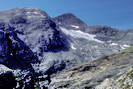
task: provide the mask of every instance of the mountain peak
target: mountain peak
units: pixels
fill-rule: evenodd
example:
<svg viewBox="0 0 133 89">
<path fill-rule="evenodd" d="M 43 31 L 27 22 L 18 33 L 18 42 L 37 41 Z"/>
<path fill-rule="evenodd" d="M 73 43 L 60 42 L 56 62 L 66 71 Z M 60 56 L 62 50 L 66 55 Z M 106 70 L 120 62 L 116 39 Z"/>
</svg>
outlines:
<svg viewBox="0 0 133 89">
<path fill-rule="evenodd" d="M 52 19 L 55 21 L 55 22 L 61 26 L 62 26 L 69 29 L 75 29 L 78 30 L 76 29 L 80 30 L 78 29 L 83 30 L 87 27 L 87 24 L 85 23 L 76 16 L 74 14 L 70 13 L 66 13 L 64 14 L 63 14 Z"/>
<path fill-rule="evenodd" d="M 65 22 L 70 24 L 72 24 L 70 23 L 77 24 L 85 24 L 85 23 L 73 14 L 71 13 L 66 13 L 64 14 L 63 14 L 59 16 L 54 18 L 55 19 L 58 21 L 62 22 L 63 20 L 65 24 Z"/>
<path fill-rule="evenodd" d="M 26 13 L 29 12 L 37 12 L 44 15 L 48 16 L 48 14 L 44 11 L 40 9 L 36 8 L 13 8 L 15 9 L 10 9 L 5 11 L 1 11 L 1 13 L 4 12 L 13 12 L 11 13 L 15 12 L 13 13 L 18 12 Z"/>
<path fill-rule="evenodd" d="M 57 17 L 65 16 L 67 18 L 78 18 L 72 13 L 65 13 L 59 16 Z"/>
<path fill-rule="evenodd" d="M 36 9 L 32 8 L 15 8 L 13 9 L 12 9 L 4 11 L 0 11 L 0 20 L 5 22 L 9 22 L 9 20 L 13 18 L 18 17 L 24 18 L 32 21 L 40 18 L 49 18 L 48 14 L 44 11 L 39 9 L 34 8 Z"/>
</svg>

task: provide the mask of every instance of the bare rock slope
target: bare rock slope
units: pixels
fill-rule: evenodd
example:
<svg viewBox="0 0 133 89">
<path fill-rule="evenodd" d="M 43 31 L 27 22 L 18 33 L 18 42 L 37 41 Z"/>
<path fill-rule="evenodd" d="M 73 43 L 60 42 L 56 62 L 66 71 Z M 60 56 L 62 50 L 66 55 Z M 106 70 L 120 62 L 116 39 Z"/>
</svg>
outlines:
<svg viewBox="0 0 133 89">
<path fill-rule="evenodd" d="M 50 86 L 51 86 L 50 89 L 132 89 L 133 87 L 133 65 L 132 67 L 133 61 L 133 50 L 132 48 L 128 48 L 128 49 L 122 51 L 122 52 L 108 56 L 103 57 L 94 61 L 80 65 L 69 70 L 65 71 L 62 73 L 53 78 L 53 81 Z"/>
</svg>

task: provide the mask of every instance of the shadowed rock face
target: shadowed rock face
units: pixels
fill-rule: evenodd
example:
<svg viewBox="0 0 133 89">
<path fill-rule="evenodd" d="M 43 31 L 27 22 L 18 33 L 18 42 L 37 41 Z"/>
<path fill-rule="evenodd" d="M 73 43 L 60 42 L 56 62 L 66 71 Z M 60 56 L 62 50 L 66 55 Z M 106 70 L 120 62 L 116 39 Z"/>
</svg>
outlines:
<svg viewBox="0 0 133 89">
<path fill-rule="evenodd" d="M 39 42 L 37 43 L 41 44 L 41 49 L 40 47 L 41 52 L 53 52 L 64 51 L 68 51 L 69 47 L 69 44 L 66 39 L 64 34 L 60 32 L 59 28 L 56 27 L 56 24 L 51 20 L 50 19 L 42 21 L 41 25 L 37 26 L 38 27 L 42 29 L 42 32 L 45 33 L 41 35 L 39 39 Z"/>
<path fill-rule="evenodd" d="M 11 89 L 15 88 L 16 84 L 17 86 L 17 81 L 16 81 L 14 76 L 12 72 L 5 72 L 7 73 L 0 74 L 0 89 Z"/>
<path fill-rule="evenodd" d="M 2 26 L 3 26 L 0 30 L 0 60 L 0 64 L 2 64 L 8 67 L 8 68 L 5 69 L 5 68 L 1 66 L 3 69 L 0 70 L 1 72 L 6 71 L 6 69 L 10 68 L 11 73 L 13 72 L 15 75 L 14 80 L 13 80 L 11 75 L 9 75 L 10 79 L 8 80 L 5 79 L 8 78 L 7 74 L 4 74 L 0 75 L 0 89 L 14 89 L 12 88 L 17 86 L 16 85 L 17 82 L 19 85 L 19 89 L 23 89 L 21 88 L 28 89 L 33 89 L 36 87 L 33 85 L 37 85 L 34 83 L 37 82 L 43 81 L 41 82 L 48 80 L 50 83 L 50 78 L 48 77 L 49 78 L 42 77 L 41 79 L 38 77 L 43 76 L 43 74 L 38 72 L 38 74 L 36 71 L 38 66 L 34 67 L 32 66 L 40 63 L 40 61 L 38 59 L 38 58 L 32 51 L 23 41 L 18 38 L 17 33 L 13 30 L 15 29 L 6 23 L 3 23 Z M 16 82 L 15 80 L 16 77 L 19 80 Z M 22 70 L 18 72 L 20 73 L 16 73 L 17 70 Z M 44 86 L 45 88 L 45 85 L 41 85 L 39 86 Z M 4 82 L 9 81 L 6 83 Z"/>
<path fill-rule="evenodd" d="M 1 25 L 3 25 L 3 29 L 1 26 L 0 33 L 0 50 L 1 48 L 0 53 L 0 61 L 3 65 L 4 64 L 10 68 L 14 68 L 12 69 L 16 68 L 25 69 L 32 68 L 31 63 L 35 63 L 39 62 L 37 56 L 35 56 L 33 52 L 31 50 L 23 41 L 18 38 L 16 32 L 15 34 L 14 29 L 7 24 L 6 23 Z"/>
<path fill-rule="evenodd" d="M 0 42 L 1 40 L 0 45 L 0 53 L 1 59 L 0 57 L 0 62 L 3 62 L 8 59 L 4 57 L 8 56 L 9 51 L 8 42 L 6 41 L 6 37 L 5 33 L 1 31 L 0 34 Z"/>
</svg>

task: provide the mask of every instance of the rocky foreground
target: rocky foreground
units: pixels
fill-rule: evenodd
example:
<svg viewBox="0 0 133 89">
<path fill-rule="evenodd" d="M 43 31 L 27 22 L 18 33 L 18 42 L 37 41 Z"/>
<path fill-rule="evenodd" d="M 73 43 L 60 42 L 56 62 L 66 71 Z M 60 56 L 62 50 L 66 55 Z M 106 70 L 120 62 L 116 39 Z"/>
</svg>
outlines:
<svg viewBox="0 0 133 89">
<path fill-rule="evenodd" d="M 69 70 L 63 72 L 56 76 L 52 78 L 53 82 L 50 85 L 50 89 L 133 89 L 133 54 L 133 50 L 131 47 L 127 49 L 122 51 L 122 52 L 108 56 L 103 57 L 92 62 L 86 63 L 73 68 Z"/>
<path fill-rule="evenodd" d="M 27 8 L 16 8 L 9 10 L 0 12 L 0 89 L 111 89 L 109 88 L 116 89 L 132 89 L 132 66 L 133 62 L 132 57 L 133 51 L 132 47 L 133 43 L 133 30 L 128 30 L 124 31 L 105 26 L 89 26 L 82 21 L 74 15 L 70 13 L 64 14 L 60 16 L 52 18 L 45 12 L 39 9 Z"/>
</svg>

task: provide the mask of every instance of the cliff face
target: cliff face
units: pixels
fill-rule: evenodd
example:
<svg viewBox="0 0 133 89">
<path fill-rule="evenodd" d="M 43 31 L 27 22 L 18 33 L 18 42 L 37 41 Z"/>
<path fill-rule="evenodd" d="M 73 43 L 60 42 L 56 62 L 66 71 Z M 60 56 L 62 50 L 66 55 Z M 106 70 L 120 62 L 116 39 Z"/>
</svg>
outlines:
<svg viewBox="0 0 133 89">
<path fill-rule="evenodd" d="M 1 38 L 0 45 L 0 49 L 1 47 L 0 54 L 0 63 L 1 63 L 7 66 L 12 69 L 25 69 L 32 68 L 31 65 L 31 63 L 35 63 L 39 62 L 37 56 L 34 55 L 34 54 L 28 46 L 21 40 L 20 40 L 14 30 L 14 28 L 10 27 L 8 24 L 4 23 L 1 24 L 0 35 L 0 40 Z M 15 66 L 14 64 L 15 62 Z"/>
</svg>

